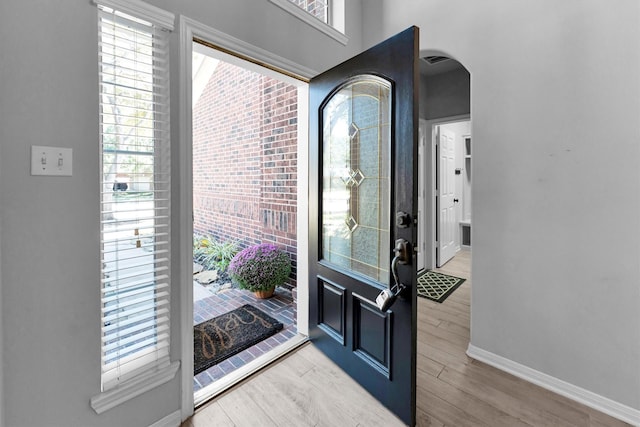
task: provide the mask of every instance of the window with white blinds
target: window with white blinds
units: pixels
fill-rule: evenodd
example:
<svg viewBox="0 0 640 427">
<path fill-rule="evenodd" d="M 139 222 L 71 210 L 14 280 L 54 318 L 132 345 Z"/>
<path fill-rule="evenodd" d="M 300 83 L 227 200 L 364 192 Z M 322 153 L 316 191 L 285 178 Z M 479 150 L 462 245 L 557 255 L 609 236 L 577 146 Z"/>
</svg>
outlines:
<svg viewBox="0 0 640 427">
<path fill-rule="evenodd" d="M 120 3 L 136 4 L 142 2 L 120 2 L 112 0 L 97 0 L 99 28 L 99 85 L 101 192 L 101 266 L 102 390 L 106 391 L 136 376 L 169 366 L 170 323 L 170 162 L 168 30 L 172 30 L 145 16 L 135 16 L 125 7 L 124 11 L 116 6 Z"/>
</svg>

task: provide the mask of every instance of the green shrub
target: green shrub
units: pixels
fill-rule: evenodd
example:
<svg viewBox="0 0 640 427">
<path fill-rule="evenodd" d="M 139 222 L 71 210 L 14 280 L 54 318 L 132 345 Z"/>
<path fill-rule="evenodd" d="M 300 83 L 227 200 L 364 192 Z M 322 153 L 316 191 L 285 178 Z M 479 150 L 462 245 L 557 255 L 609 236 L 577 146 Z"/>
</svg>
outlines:
<svg viewBox="0 0 640 427">
<path fill-rule="evenodd" d="M 220 242 L 207 234 L 202 236 L 195 236 L 193 246 L 194 257 L 205 269 L 210 270 L 214 269 L 220 272 L 226 271 L 230 262 L 239 250 L 237 241 L 230 241 Z"/>
</svg>

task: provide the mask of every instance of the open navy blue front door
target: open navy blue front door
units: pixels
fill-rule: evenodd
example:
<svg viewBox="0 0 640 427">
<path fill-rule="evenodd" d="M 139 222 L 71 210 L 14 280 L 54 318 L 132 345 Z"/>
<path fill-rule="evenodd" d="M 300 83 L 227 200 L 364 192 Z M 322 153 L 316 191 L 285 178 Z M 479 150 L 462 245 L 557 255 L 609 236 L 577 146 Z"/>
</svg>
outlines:
<svg viewBox="0 0 640 427">
<path fill-rule="evenodd" d="M 312 342 L 408 425 L 415 425 L 416 349 L 416 263 L 411 249 L 416 241 L 418 100 L 418 29 L 413 27 L 312 79 L 310 85 L 310 330 Z M 381 292 L 390 288 L 395 302 L 383 311 L 375 300 Z"/>
</svg>

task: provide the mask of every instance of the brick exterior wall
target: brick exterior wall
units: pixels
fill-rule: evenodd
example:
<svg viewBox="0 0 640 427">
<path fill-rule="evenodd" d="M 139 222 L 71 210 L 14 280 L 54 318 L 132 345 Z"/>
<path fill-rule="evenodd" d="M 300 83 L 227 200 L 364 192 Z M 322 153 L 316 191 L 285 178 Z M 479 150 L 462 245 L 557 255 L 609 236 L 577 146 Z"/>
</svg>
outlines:
<svg viewBox="0 0 640 427">
<path fill-rule="evenodd" d="M 265 76 L 220 61 L 193 110 L 193 175 L 194 233 L 210 234 L 221 241 L 236 240 L 244 248 L 255 244 L 269 242 L 278 245 L 290 255 L 292 262 L 291 285 L 295 286 L 297 266 L 296 252 L 297 142 L 297 88 Z"/>
</svg>

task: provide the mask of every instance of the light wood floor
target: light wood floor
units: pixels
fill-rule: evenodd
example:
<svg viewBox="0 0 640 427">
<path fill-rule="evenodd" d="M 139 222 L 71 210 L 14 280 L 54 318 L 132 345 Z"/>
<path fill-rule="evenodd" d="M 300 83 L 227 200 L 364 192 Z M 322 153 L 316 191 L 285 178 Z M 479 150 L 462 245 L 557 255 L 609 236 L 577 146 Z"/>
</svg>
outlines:
<svg viewBox="0 0 640 427">
<path fill-rule="evenodd" d="M 462 251 L 439 271 L 468 279 L 444 303 L 440 304 L 418 297 L 417 426 L 488 426 L 492 427 L 505 426 L 626 426 L 626 424 L 558 395 L 467 357 L 465 353 L 469 341 L 470 273 L 470 252 Z M 308 344 L 197 410 L 195 415 L 184 423 L 182 427 L 236 426 L 341 426 L 383 427 L 402 426 L 401 422 L 310 344 Z"/>
</svg>

